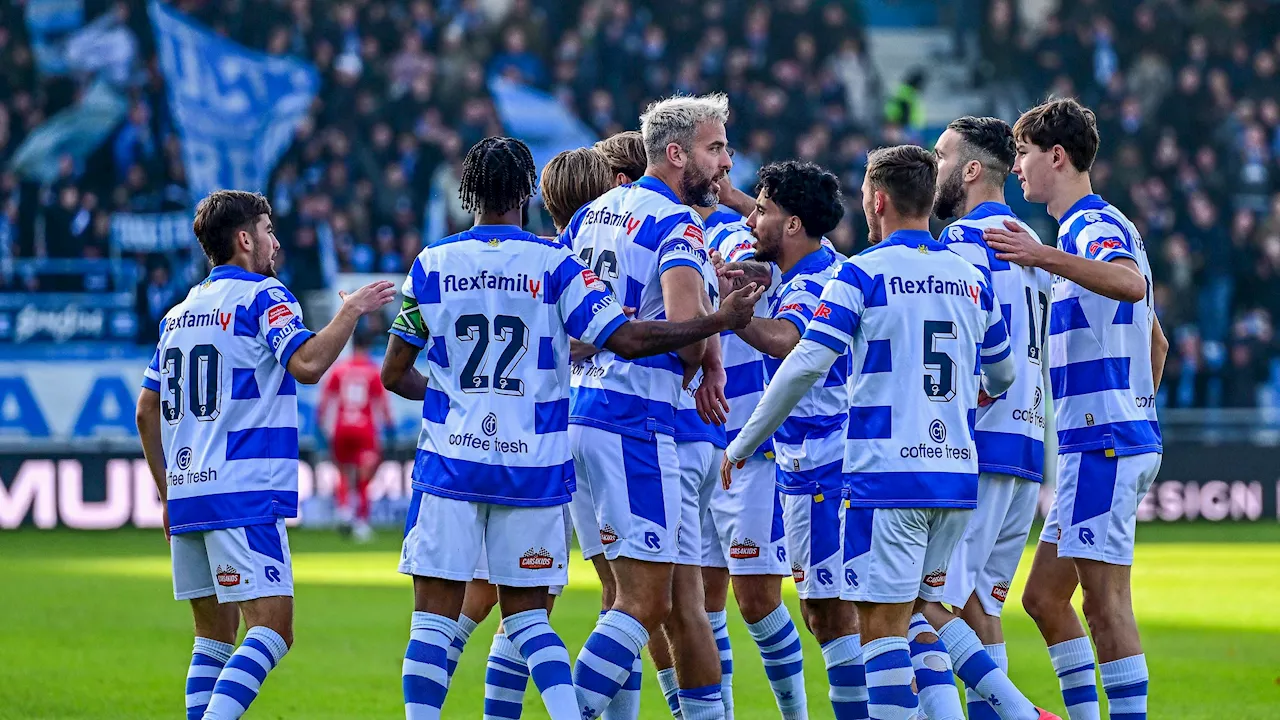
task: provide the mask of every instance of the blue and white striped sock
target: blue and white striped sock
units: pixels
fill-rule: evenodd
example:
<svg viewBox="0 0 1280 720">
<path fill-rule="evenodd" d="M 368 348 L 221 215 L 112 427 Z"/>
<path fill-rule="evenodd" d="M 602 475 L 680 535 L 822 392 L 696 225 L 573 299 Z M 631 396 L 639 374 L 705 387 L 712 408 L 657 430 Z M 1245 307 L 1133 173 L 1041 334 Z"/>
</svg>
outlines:
<svg viewBox="0 0 1280 720">
<path fill-rule="evenodd" d="M 193 652 L 186 680 L 185 699 L 188 720 L 201 720 L 212 695 L 216 681 L 235 649 L 234 645 L 201 637 L 195 637 Z"/>
<path fill-rule="evenodd" d="M 503 617 L 503 626 L 508 637 L 517 648 L 524 659 L 534 683 L 552 720 L 579 720 L 580 715 L 570 667 L 570 660 L 566 647 L 549 623 L 547 609 L 538 608 Z"/>
<path fill-rule="evenodd" d="M 272 629 L 262 626 L 250 627 L 241 644 L 227 662 L 218 678 L 204 716 L 205 720 L 234 720 L 242 716 L 259 693 L 268 673 L 276 666 L 288 651 L 288 647 L 283 638 Z"/>
<path fill-rule="evenodd" d="M 829 682 L 829 696 L 836 720 L 865 720 L 869 719 L 868 708 L 868 695 L 865 670 L 862 659 L 860 635 L 855 634 L 841 637 L 822 645 L 822 651 Z"/>
<path fill-rule="evenodd" d="M 785 605 L 781 605 L 759 622 L 747 624 L 749 632 L 759 647 L 768 679 L 783 720 L 799 720 L 807 717 L 807 702 L 804 683 L 802 646 L 798 632 Z"/>
<path fill-rule="evenodd" d="M 461 655 L 472 633 L 477 628 L 477 622 L 464 614 L 460 614 L 457 621 L 457 629 L 453 640 L 447 652 L 446 668 L 450 681 L 455 672 Z"/>
<path fill-rule="evenodd" d="M 733 720 L 733 694 L 732 689 L 733 667 L 733 657 L 727 625 L 727 614 L 724 610 L 716 612 L 709 612 L 708 617 L 712 627 L 721 663 L 721 693 L 725 709 L 725 720 Z"/>
<path fill-rule="evenodd" d="M 1088 637 L 1080 637 L 1048 647 L 1052 665 L 1058 677 L 1069 720 L 1100 720 L 1100 713 L 1096 683 L 1094 653 Z"/>
<path fill-rule="evenodd" d="M 525 661 L 516 647 L 504 633 L 500 632 L 494 635 L 486 667 L 485 681 L 484 720 L 514 720 L 521 717 L 523 700 L 529 677 L 529 672 Z"/>
<path fill-rule="evenodd" d="M 876 720 L 914 720 L 918 707 L 917 698 L 911 687 L 913 676 L 908 640 L 903 637 L 883 637 L 863 645 L 863 653 L 869 697 L 869 715 Z"/>
<path fill-rule="evenodd" d="M 960 697 L 956 687 L 951 658 L 944 643 L 937 637 L 935 631 L 923 614 L 912 615 L 908 636 L 912 665 L 918 691 L 920 708 L 932 720 L 964 720 L 964 713 Z M 931 636 L 935 639 L 926 641 L 922 639 Z"/>
<path fill-rule="evenodd" d="M 957 618 L 944 625 L 938 637 L 946 646 L 958 675 L 972 693 L 967 695 L 970 700 L 970 720 L 998 717 L 1002 720 L 1038 720 L 1040 711 L 1018 690 L 1006 673 L 988 653 L 978 637 L 963 619 Z M 979 709 L 976 718 L 973 708 L 975 704 L 987 706 Z M 976 695 L 978 702 L 972 702 Z"/>
<path fill-rule="evenodd" d="M 587 639 L 574 666 L 573 675 L 582 720 L 593 720 L 598 717 L 618 693 L 632 672 L 633 665 L 648 641 L 650 635 L 639 621 L 618 610 L 609 610 L 599 621 L 594 631 Z"/>
<path fill-rule="evenodd" d="M 681 709 L 684 720 L 724 720 L 725 716 L 720 684 L 714 684 L 702 687 L 687 689 L 679 689 L 678 696 Z"/>
<path fill-rule="evenodd" d="M 1109 662 L 1101 663 L 1099 668 L 1103 686 L 1109 702 L 1109 717 L 1113 720 L 1147 720 L 1147 707 L 1149 674 L 1144 653 Z"/>
<path fill-rule="evenodd" d="M 414 611 L 412 615 L 411 632 L 402 667 L 402 686 L 407 720 L 439 720 L 449 684 L 447 668 L 447 654 L 457 630 L 457 623 L 455 619 L 431 613 Z"/>
<path fill-rule="evenodd" d="M 657 677 L 660 688 L 667 703 L 672 715 L 675 720 L 683 720 L 682 717 L 678 695 L 678 686 L 674 668 L 667 668 L 657 671 Z"/>
<path fill-rule="evenodd" d="M 638 720 L 640 709 L 641 691 L 643 672 L 643 661 L 641 657 L 637 656 L 633 664 L 631 672 L 612 701 L 605 709 L 601 716 L 603 720 Z"/>
</svg>

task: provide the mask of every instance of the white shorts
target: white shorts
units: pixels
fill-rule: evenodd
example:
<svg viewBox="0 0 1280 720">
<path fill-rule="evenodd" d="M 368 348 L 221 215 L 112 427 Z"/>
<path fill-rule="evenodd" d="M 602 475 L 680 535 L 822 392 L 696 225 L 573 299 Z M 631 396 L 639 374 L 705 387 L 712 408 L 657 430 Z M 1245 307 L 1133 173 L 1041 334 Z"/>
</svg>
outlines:
<svg viewBox="0 0 1280 720">
<path fill-rule="evenodd" d="M 706 441 L 675 443 L 680 465 L 681 491 L 680 518 L 677 525 L 677 563 L 683 565 L 702 566 L 702 534 L 703 520 L 708 516 L 708 508 L 713 490 L 719 485 L 719 458 L 723 456 L 723 451 Z"/>
<path fill-rule="evenodd" d="M 703 566 L 728 568 L 730 575 L 768 575 L 783 576 L 789 573 L 781 494 L 776 490 L 776 462 L 771 458 L 754 455 L 740 468 L 734 468 L 731 488 L 727 492 L 717 485 L 712 494 L 708 511 L 703 522 L 702 545 Z"/>
<path fill-rule="evenodd" d="M 680 520 L 681 486 L 678 457 L 674 440 L 670 435 L 658 434 L 651 440 L 640 440 L 590 426 L 571 424 L 569 428 L 570 447 L 574 459 L 579 491 L 587 487 L 593 504 L 605 557 L 609 560 L 625 557 L 654 563 L 675 563 L 678 556 L 676 531 Z"/>
<path fill-rule="evenodd" d="M 290 551 L 284 519 L 279 519 L 273 524 L 262 524 L 172 535 L 170 544 L 173 567 L 174 596 L 178 600 L 188 600 L 216 595 L 219 603 L 241 602 L 270 596 L 293 596 L 293 579 Z"/>
<path fill-rule="evenodd" d="M 415 489 L 410 505 L 399 570 L 403 574 L 464 582 L 474 579 L 480 555 L 486 554 L 489 581 L 496 585 L 512 587 L 548 587 L 567 584 L 568 551 L 563 506 L 521 507 L 463 501 L 428 494 Z"/>
<path fill-rule="evenodd" d="M 1041 485 L 1037 482 L 1006 474 L 983 472 L 979 477 L 976 509 L 970 517 L 963 535 L 952 554 L 942 601 L 957 608 L 964 606 L 975 592 L 984 611 L 989 616 L 1000 617 L 1009 590 L 1024 549 L 1033 522 Z"/>
<path fill-rule="evenodd" d="M 589 560 L 604 553 L 604 546 L 601 540 L 600 529 L 595 513 L 594 505 L 590 489 L 579 479 L 576 490 L 572 494 L 569 509 L 573 529 L 577 537 L 584 559 Z"/>
<path fill-rule="evenodd" d="M 849 585 L 841 598 L 852 601 L 885 604 L 907 603 L 920 599 L 941 603 L 951 555 L 964 532 L 972 510 L 943 508 L 851 508 L 846 515 L 846 574 Z"/>
<path fill-rule="evenodd" d="M 489 573 L 487 547 L 481 550 L 473 578 L 475 580 L 489 581 Z M 565 535 L 565 545 L 566 549 L 571 545 L 572 535 L 572 526 L 570 520 L 569 505 L 560 505 L 564 519 Z M 555 596 L 561 595 L 564 589 L 564 585 L 551 585 L 548 593 Z"/>
<path fill-rule="evenodd" d="M 826 494 L 819 503 L 813 495 L 781 494 L 786 543 L 791 560 L 791 570 L 800 599 L 828 599 L 841 597 L 844 585 L 842 542 L 846 513 L 844 501 L 839 492 Z"/>
<path fill-rule="evenodd" d="M 1158 473 L 1162 458 L 1161 453 L 1146 453 L 1132 456 L 1108 457 L 1105 450 L 1093 450 L 1058 455 L 1056 493 L 1040 537 L 1041 542 L 1057 544 L 1059 557 L 1095 560 L 1118 565 L 1133 565 L 1137 509 Z"/>
</svg>

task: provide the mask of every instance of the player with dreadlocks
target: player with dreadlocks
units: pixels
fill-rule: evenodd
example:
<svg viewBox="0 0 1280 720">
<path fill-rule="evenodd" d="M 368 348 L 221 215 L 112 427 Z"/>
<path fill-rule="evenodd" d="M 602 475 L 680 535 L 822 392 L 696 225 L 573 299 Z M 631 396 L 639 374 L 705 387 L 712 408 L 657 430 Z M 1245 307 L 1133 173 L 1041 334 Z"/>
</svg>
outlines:
<svg viewBox="0 0 1280 720">
<path fill-rule="evenodd" d="M 553 720 L 580 720 L 566 647 L 547 622 L 548 588 L 567 583 L 568 546 L 564 508 L 576 481 L 568 440 L 569 336 L 631 359 L 669 352 L 747 323 L 762 291 L 752 286 L 726 297 L 718 311 L 684 322 L 630 322 L 607 287 L 563 244 L 533 236 L 521 227 L 537 175 L 526 145 L 511 138 L 489 138 L 472 147 L 464 161 L 460 198 L 476 218 L 473 228 L 429 244 L 414 261 L 402 289 L 404 304 L 392 327 L 381 375 L 384 386 L 400 396 L 424 402 L 422 427 L 412 475 L 413 492 L 399 570 L 413 576 L 415 604 L 402 675 L 407 720 L 438 720 L 448 687 L 448 651 L 457 636 L 466 586 L 484 553 L 491 581 L 497 588 L 504 632 L 525 664 Z M 518 711 L 518 701 L 486 699 L 486 717 L 510 717 Z M 425 375 L 413 365 L 426 347 Z"/>
</svg>

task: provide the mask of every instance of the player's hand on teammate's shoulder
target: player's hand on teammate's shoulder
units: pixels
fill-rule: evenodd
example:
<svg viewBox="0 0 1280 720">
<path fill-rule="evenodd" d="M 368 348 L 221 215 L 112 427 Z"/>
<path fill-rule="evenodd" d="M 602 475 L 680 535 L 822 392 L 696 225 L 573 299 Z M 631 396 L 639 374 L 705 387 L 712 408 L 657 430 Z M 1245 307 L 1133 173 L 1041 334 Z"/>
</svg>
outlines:
<svg viewBox="0 0 1280 720">
<path fill-rule="evenodd" d="M 722 299 L 719 312 L 726 317 L 730 329 L 740 329 L 747 326 L 753 318 L 756 304 L 767 289 L 763 286 L 753 282 L 743 287 L 733 291 Z"/>
<path fill-rule="evenodd" d="M 385 280 L 370 283 L 349 294 L 339 290 L 339 295 L 345 307 L 350 307 L 361 315 L 365 315 L 386 305 L 394 300 L 397 294 L 395 284 Z"/>
<path fill-rule="evenodd" d="M 988 228 L 984 230 L 984 239 L 991 248 L 996 251 L 997 259 L 1013 262 L 1024 267 L 1039 267 L 1047 248 L 1038 241 L 1022 226 L 1011 220 L 1005 220 L 1003 228 Z"/>
</svg>

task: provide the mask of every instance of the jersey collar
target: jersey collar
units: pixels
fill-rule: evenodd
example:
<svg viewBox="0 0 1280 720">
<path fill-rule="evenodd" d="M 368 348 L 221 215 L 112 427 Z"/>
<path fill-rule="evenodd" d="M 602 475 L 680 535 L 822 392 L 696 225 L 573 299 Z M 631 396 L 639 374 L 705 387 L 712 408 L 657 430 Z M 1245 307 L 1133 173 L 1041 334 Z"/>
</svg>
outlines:
<svg viewBox="0 0 1280 720">
<path fill-rule="evenodd" d="M 945 250 L 946 246 L 934 239 L 930 232 L 925 230 L 899 230 L 892 233 L 880 243 L 870 249 L 877 249 L 896 245 L 908 247 L 924 247 L 930 250 L 938 251 Z"/>
<path fill-rule="evenodd" d="M 523 236 L 529 234 L 525 229 L 512 225 L 477 225 L 464 232 L 463 235 L 472 238 L 488 239 L 492 238 L 497 239 L 502 239 L 519 236 Z"/>
<path fill-rule="evenodd" d="M 789 282 L 795 277 L 802 274 L 808 274 L 822 270 L 834 263 L 835 257 L 833 251 L 825 246 L 820 245 L 818 249 L 805 256 L 790 269 L 782 275 L 781 281 L 785 283 Z"/>
<path fill-rule="evenodd" d="M 254 281 L 254 282 L 262 280 L 265 276 L 252 273 L 236 265 L 228 264 L 216 266 L 212 269 L 207 279 L 208 282 L 226 279 L 234 279 Z"/>
<path fill-rule="evenodd" d="M 659 178 L 649 175 L 645 175 L 631 184 L 657 193 L 666 197 L 676 204 L 684 204 L 671 188 Z"/>
<path fill-rule="evenodd" d="M 979 220 L 994 216 L 1013 216 L 1013 212 L 1006 204 L 994 202 L 983 202 L 974 208 L 966 215 L 961 219 L 968 220 Z"/>
<path fill-rule="evenodd" d="M 1090 194 L 1083 197 L 1071 206 L 1060 218 L 1060 222 L 1069 218 L 1076 213 L 1081 211 L 1101 209 L 1106 207 L 1109 204 L 1097 194 Z"/>
</svg>

